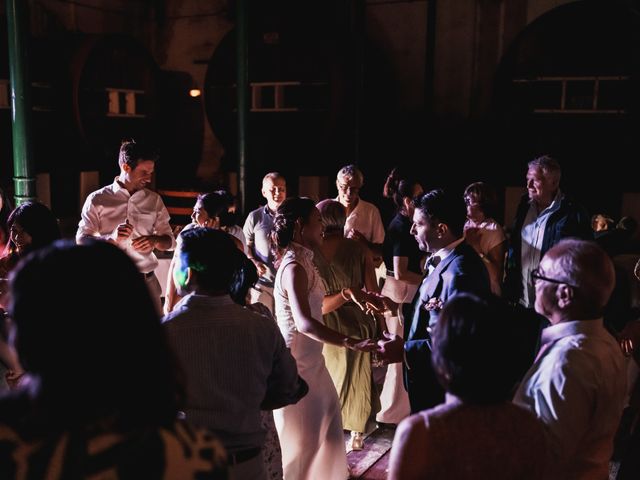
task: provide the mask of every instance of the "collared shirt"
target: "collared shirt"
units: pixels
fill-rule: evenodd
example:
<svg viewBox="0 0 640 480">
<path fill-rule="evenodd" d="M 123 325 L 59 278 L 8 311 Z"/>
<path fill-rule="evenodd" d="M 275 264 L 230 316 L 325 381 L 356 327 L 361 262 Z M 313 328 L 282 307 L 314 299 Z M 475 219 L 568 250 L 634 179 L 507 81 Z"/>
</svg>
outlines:
<svg viewBox="0 0 640 480">
<path fill-rule="evenodd" d="M 460 238 L 440 249 L 429 257 L 426 262 L 427 275 L 431 274 L 435 269 L 439 263 L 450 255 L 458 245 L 460 245 L 464 240 L 464 238 Z"/>
<path fill-rule="evenodd" d="M 620 346 L 604 327 L 602 319 L 564 322 L 546 328 L 542 335 L 542 346 L 537 359 L 525 376 L 514 398 L 514 402 L 530 409 L 540 418 L 547 427 L 559 477 L 570 479 L 608 479 L 608 463 L 613 451 L 613 439 L 618 427 L 625 400 L 626 386 L 626 366 Z"/>
<path fill-rule="evenodd" d="M 274 321 L 235 304 L 229 296 L 209 296 L 190 294 L 179 302 L 171 313 L 164 318 L 163 323 L 169 341 L 186 375 L 187 391 L 186 419 L 194 424 L 208 427 L 218 435 L 230 451 L 263 446 L 264 438 L 260 414 L 262 401 L 267 398 L 281 405 L 293 403 L 300 398 L 301 388 L 296 362 L 285 345 L 283 337 Z"/>
<path fill-rule="evenodd" d="M 247 247 L 250 251 L 255 259 L 266 265 L 267 269 L 265 275 L 260 278 L 260 283 L 273 288 L 276 271 L 273 263 L 274 259 L 271 250 L 271 244 L 270 237 L 273 230 L 273 225 L 275 214 L 265 205 L 249 213 L 245 222 L 243 230 L 246 238 Z"/>
<path fill-rule="evenodd" d="M 376 244 L 381 244 L 384 242 L 385 232 L 380 213 L 377 207 L 371 203 L 360 199 L 354 209 L 349 215 L 346 220 L 344 228 L 344 234 L 347 235 L 352 230 L 357 230 L 364 236 L 367 241 Z M 339 197 L 334 200 L 339 201 Z"/>
<path fill-rule="evenodd" d="M 168 235 L 172 241 L 171 250 L 176 245 L 169 222 L 169 214 L 160 196 L 156 193 L 147 189 L 142 189 L 131 194 L 116 180 L 111 184 L 90 194 L 87 198 L 83 207 L 76 237 L 78 243 L 87 238 L 109 239 L 118 225 L 128 221 L 133 227 L 133 231 L 129 239 L 119 244 L 131 257 L 140 271 L 146 273 L 153 271 L 158 266 L 158 261 L 153 251 L 144 254 L 133 249 L 131 241 L 141 236 L 152 235 Z"/>
<path fill-rule="evenodd" d="M 551 215 L 560 208 L 561 204 L 562 195 L 559 190 L 553 201 L 546 209 L 539 213 L 535 203 L 531 202 L 521 230 L 521 255 L 522 275 L 523 293 L 520 302 L 523 306 L 529 308 L 533 307 L 535 300 L 535 288 L 531 281 L 531 271 L 538 268 L 541 258 L 541 253 L 546 225 Z"/>
</svg>

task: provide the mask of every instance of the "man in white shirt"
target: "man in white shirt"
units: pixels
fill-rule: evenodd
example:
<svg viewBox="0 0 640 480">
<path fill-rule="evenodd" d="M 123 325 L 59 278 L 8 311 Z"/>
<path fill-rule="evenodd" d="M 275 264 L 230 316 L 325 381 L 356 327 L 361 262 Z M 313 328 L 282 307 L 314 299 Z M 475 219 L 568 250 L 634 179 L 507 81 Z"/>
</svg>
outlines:
<svg viewBox="0 0 640 480">
<path fill-rule="evenodd" d="M 532 280 L 535 286 L 535 311 L 549 319 L 551 326 L 543 331 L 541 349 L 534 364 L 524 378 L 513 401 L 530 409 L 546 424 L 549 433 L 557 478 L 569 479 L 608 479 L 608 464 L 613 451 L 613 440 L 621 418 L 626 390 L 626 366 L 620 346 L 603 326 L 602 314 L 615 285 L 614 265 L 604 251 L 594 243 L 575 239 L 567 239 L 561 241 L 544 255 L 538 268 L 532 272 Z"/>
<path fill-rule="evenodd" d="M 111 242 L 121 247 L 131 256 L 139 270 L 144 276 L 154 301 L 160 313 L 161 288 L 154 271 L 159 263 L 152 250 L 170 250 L 174 248 L 175 242 L 169 222 L 169 215 L 160 195 L 145 188 L 151 181 L 158 155 L 153 149 L 133 141 L 124 141 L 121 146 L 119 156 L 120 173 L 113 183 L 90 194 L 84 204 L 75 240 L 80 244 L 91 239 L 98 239 Z"/>
<path fill-rule="evenodd" d="M 247 256 L 256 266 L 259 277 L 257 284 L 250 290 L 251 303 L 260 303 L 266 306 L 274 314 L 274 305 L 273 288 L 276 270 L 274 264 L 274 259 L 271 249 L 270 237 L 273 230 L 273 222 L 278 208 L 286 198 L 286 180 L 279 172 L 270 172 L 263 177 L 261 193 L 268 203 L 249 213 L 245 222 L 243 230 L 247 244 Z"/>
<path fill-rule="evenodd" d="M 374 205 L 361 199 L 359 193 L 364 183 L 363 173 L 354 165 L 348 165 L 340 169 L 337 175 L 336 185 L 338 192 L 337 200 L 345 207 L 347 216 L 344 229 L 345 237 L 361 241 L 369 247 L 373 253 L 375 266 L 379 266 L 382 261 L 382 245 L 386 236 L 379 209 Z"/>
</svg>

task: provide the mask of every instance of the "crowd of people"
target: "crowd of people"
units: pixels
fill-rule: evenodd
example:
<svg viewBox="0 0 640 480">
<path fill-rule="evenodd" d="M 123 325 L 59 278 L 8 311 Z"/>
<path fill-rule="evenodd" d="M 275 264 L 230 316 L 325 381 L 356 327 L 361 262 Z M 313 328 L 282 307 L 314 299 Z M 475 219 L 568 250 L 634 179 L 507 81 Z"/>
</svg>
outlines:
<svg viewBox="0 0 640 480">
<path fill-rule="evenodd" d="M 0 400 L 0 478 L 126 478 L 349 479 L 347 451 L 364 449 L 367 435 L 381 424 L 398 425 L 389 463 L 389 479 L 438 478 L 473 479 L 607 479 L 617 430 L 637 387 L 632 367 L 640 337 L 633 269 L 640 255 L 631 217 L 615 225 L 604 213 L 590 218 L 579 202 L 560 190 L 561 164 L 548 155 L 528 163 L 525 194 L 510 230 L 499 224 L 497 192 L 487 183 L 473 182 L 459 196 L 440 189 L 426 190 L 417 177 L 393 168 L 382 191 L 396 210 L 385 229 L 379 207 L 360 198 L 365 176 L 354 164 L 343 167 L 336 177 L 337 197 L 320 201 L 287 195 L 287 180 L 277 171 L 265 174 L 261 191 L 267 203 L 249 213 L 242 228 L 235 223 L 233 196 L 223 190 L 199 195 L 190 223 L 175 239 L 161 196 L 148 189 L 158 156 L 153 149 L 132 141 L 122 143 L 114 182 L 88 196 L 74 241 L 63 239 L 52 211 L 36 201 L 22 204 L 6 216 L 6 249 L 1 259 L 3 323 L 0 361 L 6 372 Z M 156 250 L 174 251 L 164 297 L 156 273 Z M 632 443 L 626 442 L 617 473 L 619 479 L 637 477 Z M 385 373 L 382 386 L 375 384 L 376 368 Z"/>
</svg>

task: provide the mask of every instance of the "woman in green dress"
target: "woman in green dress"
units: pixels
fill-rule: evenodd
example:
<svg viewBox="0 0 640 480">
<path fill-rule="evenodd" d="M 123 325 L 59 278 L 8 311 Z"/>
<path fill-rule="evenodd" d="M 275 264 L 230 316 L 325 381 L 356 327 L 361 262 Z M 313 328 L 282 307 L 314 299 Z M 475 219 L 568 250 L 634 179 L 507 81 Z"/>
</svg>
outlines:
<svg viewBox="0 0 640 480">
<path fill-rule="evenodd" d="M 333 200 L 325 200 L 317 205 L 322 217 L 324 229 L 324 240 L 322 245 L 315 253 L 314 262 L 324 283 L 326 294 L 323 304 L 323 320 L 327 327 L 354 338 L 369 339 L 376 336 L 376 324 L 374 318 L 363 311 L 367 302 L 378 302 L 375 293 L 378 293 L 372 254 L 361 242 L 344 238 L 343 232 L 346 215 L 345 209 L 340 203 Z M 325 343 L 323 353 L 327 368 L 335 385 L 341 404 L 343 427 L 351 432 L 350 448 L 354 450 L 363 449 L 363 434 L 367 429 L 367 423 L 375 421 L 375 415 L 380 408 L 379 397 L 373 380 L 370 353 L 345 349 Z"/>
</svg>

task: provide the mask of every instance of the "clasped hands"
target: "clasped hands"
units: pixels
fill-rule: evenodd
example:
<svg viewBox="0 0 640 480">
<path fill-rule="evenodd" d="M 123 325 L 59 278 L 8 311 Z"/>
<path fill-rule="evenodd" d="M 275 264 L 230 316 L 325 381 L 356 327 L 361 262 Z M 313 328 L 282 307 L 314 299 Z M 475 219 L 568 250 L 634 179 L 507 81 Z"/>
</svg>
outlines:
<svg viewBox="0 0 640 480">
<path fill-rule="evenodd" d="M 155 248 L 157 241 L 157 235 L 143 235 L 131 240 L 131 244 L 133 249 L 141 253 L 149 253 Z M 111 234 L 112 241 L 117 244 L 121 244 L 131 237 L 134 227 L 126 219 L 125 222 L 118 225 Z"/>
</svg>

